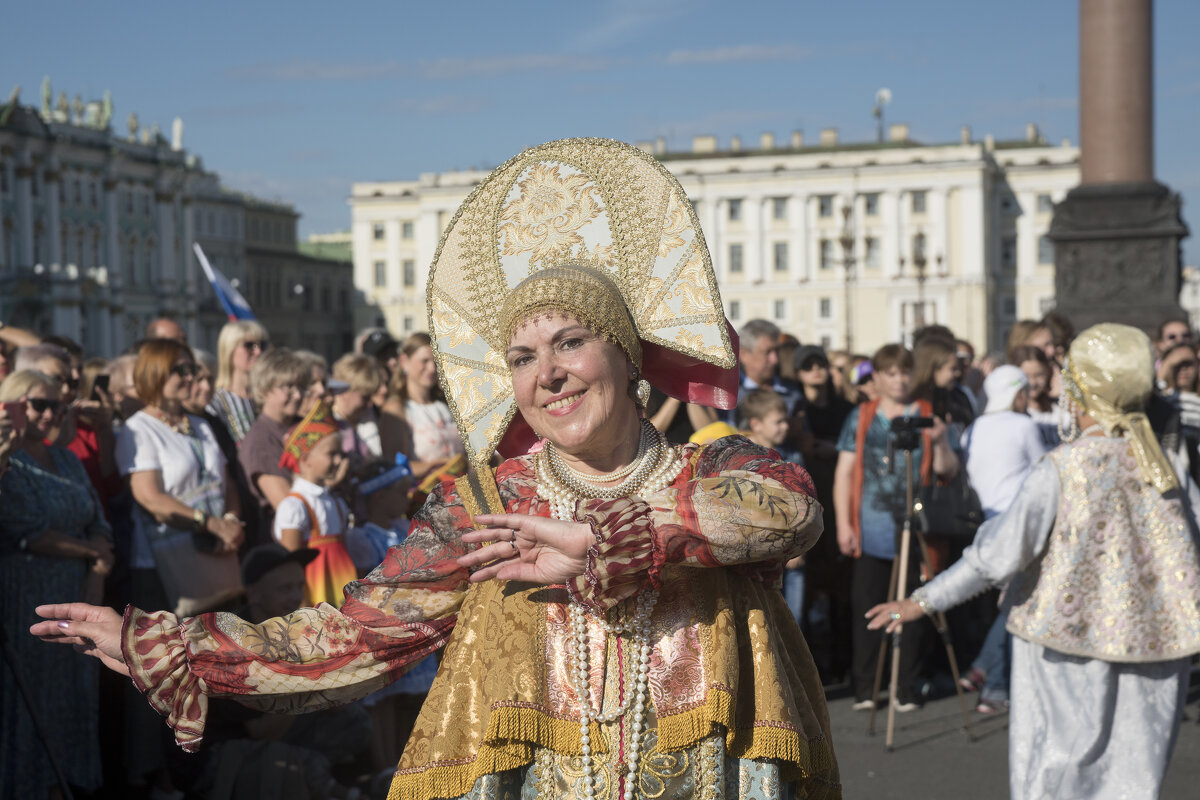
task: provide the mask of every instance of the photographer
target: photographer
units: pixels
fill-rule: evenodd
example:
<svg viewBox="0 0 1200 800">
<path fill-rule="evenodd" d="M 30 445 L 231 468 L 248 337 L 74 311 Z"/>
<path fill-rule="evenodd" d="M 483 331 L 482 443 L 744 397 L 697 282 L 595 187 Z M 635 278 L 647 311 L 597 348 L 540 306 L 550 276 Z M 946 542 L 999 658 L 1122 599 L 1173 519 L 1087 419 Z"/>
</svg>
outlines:
<svg viewBox="0 0 1200 800">
<path fill-rule="evenodd" d="M 841 552 L 856 559 L 853 569 L 851 591 L 852 619 L 861 619 L 867 610 L 887 597 L 892 567 L 897 552 L 896 539 L 907 512 L 903 450 L 912 448 L 913 488 L 953 478 L 959 470 L 959 461 L 946 434 L 946 425 L 934 416 L 929 402 L 912 398 L 913 355 L 903 346 L 891 343 L 875 353 L 872 364 L 879 399 L 863 403 L 847 417 L 838 444 L 839 453 L 834 480 L 834 502 L 837 519 L 838 543 Z M 852 680 L 856 710 L 872 709 L 871 695 L 880 635 L 859 622 L 853 627 Z M 924 624 L 907 633 L 900 666 L 899 697 L 893 698 L 898 712 L 917 709 L 912 686 L 925 655 L 926 628 Z M 909 586 L 919 585 L 920 559 L 913 557 L 910 562 Z"/>
</svg>

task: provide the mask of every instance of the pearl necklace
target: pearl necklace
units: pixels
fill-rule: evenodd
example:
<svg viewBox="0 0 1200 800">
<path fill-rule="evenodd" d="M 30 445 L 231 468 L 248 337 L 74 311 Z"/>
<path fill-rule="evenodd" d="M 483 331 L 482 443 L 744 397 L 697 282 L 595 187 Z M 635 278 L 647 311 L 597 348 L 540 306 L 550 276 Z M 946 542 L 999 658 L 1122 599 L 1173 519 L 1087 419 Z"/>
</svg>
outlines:
<svg viewBox="0 0 1200 800">
<path fill-rule="evenodd" d="M 564 473 L 578 480 L 593 483 L 606 483 L 622 479 L 633 473 L 640 465 L 652 445 L 656 440 L 652 433 L 646 429 L 646 422 L 644 419 L 637 451 L 633 460 L 627 465 L 611 472 L 605 473 L 585 473 L 575 469 L 563 461 L 560 454 L 551 446 L 551 459 L 554 467 L 560 474 Z"/>
<path fill-rule="evenodd" d="M 631 660 L 636 676 L 633 680 L 635 690 L 625 694 L 620 706 L 608 711 L 592 710 L 588 678 L 589 668 L 587 623 L 581 605 L 573 603 L 570 607 L 571 632 L 574 644 L 575 668 L 573 674 L 575 690 L 580 702 L 580 727 L 584 797 L 588 799 L 595 797 L 597 781 L 592 769 L 592 751 L 590 743 L 591 722 L 612 723 L 626 715 L 633 699 L 628 761 L 623 800 L 632 800 L 641 755 L 642 733 L 645 724 L 647 691 L 650 656 L 650 620 L 659 593 L 651 588 L 637 597 L 637 610 L 630 624 L 633 632 Z M 605 630 L 612 630 L 604 623 Z"/>
<path fill-rule="evenodd" d="M 630 621 L 611 623 L 602 618 L 593 618 L 606 635 L 631 634 L 630 679 L 633 688 L 616 708 L 593 710 L 590 702 L 588 622 L 581 604 L 570 602 L 569 619 L 575 666 L 572 676 L 580 706 L 580 730 L 585 800 L 595 797 L 597 782 L 592 768 L 591 723 L 613 723 L 632 711 L 628 761 L 623 800 L 632 800 L 642 748 L 642 734 L 645 723 L 650 651 L 650 621 L 659 593 L 649 588 L 637 597 L 635 613 Z M 553 518 L 573 521 L 576 504 L 581 496 L 591 499 L 609 499 L 659 491 L 675 479 L 684 465 L 657 430 L 644 419 L 638 458 L 628 480 L 615 488 L 593 486 L 587 478 L 558 473 L 554 468 L 557 456 L 549 442 L 534 458 L 538 495 L 550 503 Z"/>
</svg>

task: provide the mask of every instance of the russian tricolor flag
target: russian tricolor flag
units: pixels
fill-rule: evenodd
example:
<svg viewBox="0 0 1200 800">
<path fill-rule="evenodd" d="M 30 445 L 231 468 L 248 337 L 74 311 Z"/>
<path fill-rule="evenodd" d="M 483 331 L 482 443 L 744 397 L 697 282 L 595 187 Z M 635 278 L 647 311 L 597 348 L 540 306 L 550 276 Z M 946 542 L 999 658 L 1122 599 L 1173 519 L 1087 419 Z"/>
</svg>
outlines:
<svg viewBox="0 0 1200 800">
<path fill-rule="evenodd" d="M 230 320 L 252 320 L 256 318 L 248 302 L 219 270 L 211 266 L 199 243 L 194 243 L 193 248 L 199 262 L 208 280 L 216 293 Z"/>
</svg>

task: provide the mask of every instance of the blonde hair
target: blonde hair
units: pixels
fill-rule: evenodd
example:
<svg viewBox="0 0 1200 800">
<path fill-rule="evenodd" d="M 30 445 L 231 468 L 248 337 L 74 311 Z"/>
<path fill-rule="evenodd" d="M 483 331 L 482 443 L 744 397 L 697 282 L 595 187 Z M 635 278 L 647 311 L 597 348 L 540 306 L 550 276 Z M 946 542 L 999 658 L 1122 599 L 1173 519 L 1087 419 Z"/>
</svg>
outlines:
<svg viewBox="0 0 1200 800">
<path fill-rule="evenodd" d="M 26 396 L 31 389 L 36 386 L 44 387 L 57 398 L 61 389 L 59 383 L 45 374 L 35 369 L 24 369 L 9 374 L 0 384 L 0 402 L 12 402 Z"/>
<path fill-rule="evenodd" d="M 406 403 L 410 399 L 407 384 L 407 376 L 402 365 L 392 372 L 389 387 L 389 399 L 396 399 L 398 403 L 398 412 L 401 417 L 406 417 Z M 424 347 L 432 347 L 432 341 L 430 335 L 425 332 L 416 332 L 407 337 L 399 351 L 403 357 L 410 357 Z M 445 398 L 440 382 L 434 383 L 432 399 L 444 402 Z"/>
<path fill-rule="evenodd" d="M 332 375 L 334 379 L 344 381 L 349 384 L 349 390 L 359 393 L 368 398 L 372 397 L 386 381 L 387 377 L 385 371 L 373 357 L 361 354 L 345 354 L 335 362 L 332 369 Z"/>
<path fill-rule="evenodd" d="M 260 355 L 250 371 L 249 387 L 252 398 L 259 407 L 264 405 L 267 394 L 278 386 L 292 384 L 301 387 L 302 391 L 306 389 L 311 379 L 311 368 L 308 361 L 299 357 L 291 349 L 275 348 Z"/>
<path fill-rule="evenodd" d="M 266 341 L 270 338 L 266 328 L 256 321 L 250 320 L 235 320 L 223 326 L 219 334 L 217 347 L 218 369 L 214 389 L 227 389 L 232 385 L 233 371 L 233 356 L 236 349 L 244 341 L 253 337 Z"/>
</svg>

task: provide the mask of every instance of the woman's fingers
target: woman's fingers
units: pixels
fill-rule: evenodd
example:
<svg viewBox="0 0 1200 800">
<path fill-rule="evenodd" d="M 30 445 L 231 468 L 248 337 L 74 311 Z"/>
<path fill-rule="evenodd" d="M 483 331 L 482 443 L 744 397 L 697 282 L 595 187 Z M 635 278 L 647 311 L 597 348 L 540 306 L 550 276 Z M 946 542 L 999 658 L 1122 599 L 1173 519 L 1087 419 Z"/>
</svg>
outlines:
<svg viewBox="0 0 1200 800">
<path fill-rule="evenodd" d="M 508 541 L 498 541 L 472 551 L 458 558 L 457 561 L 460 565 L 468 568 L 485 564 L 492 561 L 509 559 L 518 557 L 520 552 L 519 548 L 514 548 L 512 543 Z"/>
</svg>

